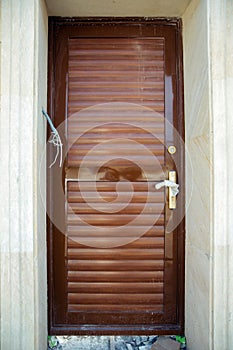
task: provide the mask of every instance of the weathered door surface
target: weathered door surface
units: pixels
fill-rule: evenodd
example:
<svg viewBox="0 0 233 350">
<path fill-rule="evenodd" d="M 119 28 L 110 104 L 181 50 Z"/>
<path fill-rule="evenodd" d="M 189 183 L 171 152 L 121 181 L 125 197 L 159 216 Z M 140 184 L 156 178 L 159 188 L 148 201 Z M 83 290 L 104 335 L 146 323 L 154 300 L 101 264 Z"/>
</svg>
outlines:
<svg viewBox="0 0 233 350">
<path fill-rule="evenodd" d="M 180 25 L 179 20 L 140 20 L 100 19 L 86 20 L 76 19 L 64 20 L 55 18 L 50 20 L 49 76 L 49 112 L 60 133 L 63 144 L 63 165 L 60 169 L 58 163 L 48 169 L 48 267 L 49 303 L 49 334 L 138 334 L 179 333 L 183 332 L 184 240 L 184 191 L 183 156 L 182 55 Z M 171 171 L 176 171 L 176 179 L 169 179 L 180 184 L 180 191 L 176 198 L 171 189 L 163 186 L 157 189 L 156 184 L 168 179 Z M 50 143 L 47 162 L 52 162 L 54 152 Z"/>
</svg>

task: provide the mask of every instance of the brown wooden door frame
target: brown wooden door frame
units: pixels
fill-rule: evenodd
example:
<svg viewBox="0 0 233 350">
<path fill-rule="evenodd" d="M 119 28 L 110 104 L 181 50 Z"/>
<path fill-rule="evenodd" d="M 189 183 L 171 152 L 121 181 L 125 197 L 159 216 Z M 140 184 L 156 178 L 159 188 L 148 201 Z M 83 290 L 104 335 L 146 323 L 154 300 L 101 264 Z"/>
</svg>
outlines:
<svg viewBox="0 0 233 350">
<path fill-rule="evenodd" d="M 183 94 L 182 59 L 182 46 L 181 23 L 181 19 L 157 19 L 129 18 L 92 18 L 88 19 L 76 18 L 50 18 L 49 23 L 49 64 L 48 87 L 48 111 L 56 126 L 62 123 L 66 114 L 66 93 L 67 51 L 66 45 L 67 39 L 70 33 L 77 34 L 78 29 L 81 33 L 83 25 L 92 25 L 97 24 L 113 26 L 117 24 L 122 26 L 122 32 L 124 34 L 127 29 L 130 37 L 130 27 L 135 28 L 135 26 L 144 26 L 146 32 L 151 33 L 152 27 L 157 36 L 165 32 L 173 31 L 173 36 L 167 35 L 166 39 L 167 41 L 166 45 L 173 45 L 177 54 L 174 66 L 169 74 L 172 78 L 172 86 L 174 95 L 173 112 L 167 114 L 169 101 L 166 98 L 169 94 L 170 85 L 165 81 L 165 107 L 166 119 L 174 125 L 183 140 L 184 140 Z M 154 324 L 148 325 L 142 324 L 125 326 L 116 324 L 107 326 L 98 324 L 77 326 L 77 325 L 68 324 L 64 326 L 64 322 L 59 322 L 54 316 L 54 312 L 58 312 L 60 320 L 66 320 L 66 314 L 62 306 L 64 296 L 66 292 L 64 284 L 60 283 L 59 294 L 54 287 L 54 280 L 59 281 L 61 275 L 65 274 L 65 262 L 59 259 L 59 248 L 64 249 L 65 242 L 64 237 L 48 218 L 47 225 L 48 239 L 48 297 L 49 305 L 48 309 L 49 329 L 49 334 L 98 334 L 100 335 L 109 334 L 181 334 L 184 330 L 184 253 L 185 223 L 183 219 L 175 231 L 177 238 L 176 256 L 177 260 L 177 280 L 175 281 L 176 289 L 177 308 L 174 317 L 174 322 L 167 324 Z M 48 206 L 53 205 L 53 194 L 56 190 L 56 182 L 54 174 L 56 167 L 48 172 L 48 184 L 47 188 L 48 196 Z M 184 150 L 182 147 L 180 157 L 182 170 L 180 173 L 179 182 L 182 186 L 184 192 Z M 184 211 L 184 195 L 180 199 L 178 210 Z M 59 69 L 55 68 L 57 60 L 59 56 Z M 165 62 L 170 58 L 165 55 Z M 56 266 L 54 266 L 54 258 L 55 256 Z M 65 203 L 60 203 L 61 208 Z M 118 30 L 117 35 L 121 35 Z M 59 44 L 57 39 L 59 36 Z"/>
</svg>

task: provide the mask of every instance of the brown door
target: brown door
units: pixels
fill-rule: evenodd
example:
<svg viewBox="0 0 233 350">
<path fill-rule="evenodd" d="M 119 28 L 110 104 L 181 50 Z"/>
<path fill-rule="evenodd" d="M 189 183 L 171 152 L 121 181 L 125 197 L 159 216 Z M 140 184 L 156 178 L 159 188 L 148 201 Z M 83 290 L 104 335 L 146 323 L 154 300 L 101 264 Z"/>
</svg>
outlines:
<svg viewBox="0 0 233 350">
<path fill-rule="evenodd" d="M 49 334 L 134 334 L 183 333 L 184 245 L 184 189 L 183 156 L 182 55 L 180 25 L 178 20 L 148 20 L 96 19 L 92 20 L 66 19 L 50 19 L 49 76 L 49 112 L 60 133 L 63 144 L 63 167 L 57 163 L 48 170 L 48 217 Z M 156 184 L 169 179 L 170 171 L 175 171 L 180 191 L 176 198 L 171 189 L 163 186 L 156 190 Z M 54 152 L 50 143 L 48 153 L 48 162 L 52 163 Z"/>
</svg>

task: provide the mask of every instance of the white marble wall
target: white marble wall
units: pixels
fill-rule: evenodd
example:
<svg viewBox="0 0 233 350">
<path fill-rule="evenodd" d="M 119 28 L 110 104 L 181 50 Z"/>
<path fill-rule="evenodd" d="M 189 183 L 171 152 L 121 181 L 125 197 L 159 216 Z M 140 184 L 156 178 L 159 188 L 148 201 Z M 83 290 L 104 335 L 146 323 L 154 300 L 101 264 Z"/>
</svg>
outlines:
<svg viewBox="0 0 233 350">
<path fill-rule="evenodd" d="M 233 2 L 230 0 L 209 1 L 210 31 L 209 42 L 210 40 L 211 65 L 210 69 L 211 77 L 211 100 L 213 131 L 213 162 L 214 166 L 213 179 L 213 279 L 213 298 L 212 302 L 213 310 L 213 340 L 215 349 L 221 349 L 226 350 L 233 349 L 233 237 L 233 189 L 232 184 L 233 162 L 233 68 Z"/>
<path fill-rule="evenodd" d="M 183 35 L 184 45 L 184 76 L 185 98 L 185 115 L 187 156 L 191 158 L 192 173 L 188 167 L 186 170 L 186 197 L 188 204 L 186 218 L 186 291 L 185 306 L 186 334 L 189 346 L 191 350 L 201 349 L 206 350 L 211 348 L 210 330 L 211 306 L 211 261 L 212 257 L 211 248 L 211 224 L 212 216 L 211 197 L 212 175 L 211 140 L 211 128 L 209 92 L 209 63 L 208 40 L 207 5 L 207 1 L 193 0 L 187 9 L 183 17 L 183 21 L 184 31 Z"/>
<path fill-rule="evenodd" d="M 45 140 L 45 124 L 41 116 L 41 109 L 42 103 L 46 106 L 47 58 L 47 20 L 46 11 L 43 1 L 35 0 L 1 0 L 1 13 L 2 17 L 1 26 L 2 40 L 1 63 L 1 111 L 0 134 L 0 167 L 1 171 L 0 192 L 1 204 L 0 208 L 1 256 L 1 349 L 5 350 L 28 349 L 46 349 L 47 310 L 46 301 L 45 219 L 45 212 L 41 205 L 37 180 L 40 156 Z"/>
<path fill-rule="evenodd" d="M 48 20 L 47 11 L 44 0 L 34 0 L 36 7 L 36 14 L 37 22 L 36 26 L 37 40 L 35 43 L 35 56 L 36 60 L 34 84 L 35 84 L 34 105 L 34 115 L 37 120 L 34 124 L 34 200 L 35 209 L 34 210 L 34 255 L 35 269 L 34 267 L 35 279 L 34 283 L 35 289 L 34 300 L 36 301 L 35 306 L 35 325 L 36 329 L 34 341 L 36 345 L 33 349 L 37 350 L 46 349 L 47 343 L 47 307 L 47 252 L 46 229 L 46 210 L 45 206 L 46 200 L 46 166 L 44 163 L 44 157 L 46 138 L 47 123 L 41 113 L 42 105 L 46 110 L 47 104 L 47 62 L 48 40 Z"/>
<path fill-rule="evenodd" d="M 231 199 L 233 195 L 233 190 L 231 184 L 231 173 L 233 169 L 233 164 L 231 155 L 233 151 L 233 118 L 232 113 L 233 79 L 233 24 L 232 20 L 233 2 L 226 0 L 193 0 L 183 15 L 184 31 L 184 63 L 185 97 L 186 143 L 193 166 L 193 180 L 189 176 L 191 170 L 187 169 L 187 201 L 191 199 L 187 212 L 186 249 L 186 332 L 189 350 L 210 350 L 214 349 L 228 350 L 233 348 L 233 329 L 232 325 L 233 305 L 232 295 L 233 279 L 231 268 L 233 264 L 232 246 L 233 240 L 232 217 L 233 207 Z"/>
</svg>

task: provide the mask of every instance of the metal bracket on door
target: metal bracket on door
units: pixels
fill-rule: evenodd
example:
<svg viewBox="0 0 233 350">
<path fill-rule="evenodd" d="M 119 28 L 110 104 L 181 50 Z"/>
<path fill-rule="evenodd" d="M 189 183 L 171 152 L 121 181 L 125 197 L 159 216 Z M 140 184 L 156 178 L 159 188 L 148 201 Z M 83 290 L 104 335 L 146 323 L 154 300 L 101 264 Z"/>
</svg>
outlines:
<svg viewBox="0 0 233 350">
<path fill-rule="evenodd" d="M 169 192 L 168 193 L 169 202 L 168 205 L 169 209 L 176 209 L 176 196 L 178 195 L 179 191 L 179 186 L 176 182 L 176 171 L 169 171 L 169 179 L 162 182 L 156 184 L 154 188 L 159 189 L 163 187 L 163 186 L 168 187 Z"/>
</svg>

